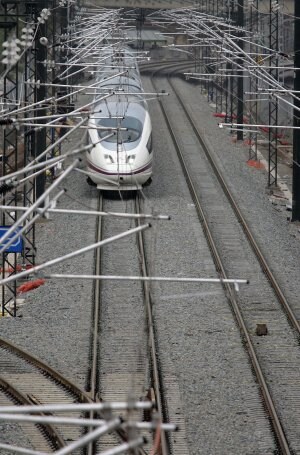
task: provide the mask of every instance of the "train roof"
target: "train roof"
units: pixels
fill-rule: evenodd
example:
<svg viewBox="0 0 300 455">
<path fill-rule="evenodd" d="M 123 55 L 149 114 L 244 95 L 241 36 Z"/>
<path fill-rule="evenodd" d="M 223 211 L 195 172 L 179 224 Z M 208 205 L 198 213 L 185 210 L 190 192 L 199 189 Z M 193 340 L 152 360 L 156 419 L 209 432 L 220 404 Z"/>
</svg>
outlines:
<svg viewBox="0 0 300 455">
<path fill-rule="evenodd" d="M 101 102 L 95 106 L 95 112 L 99 111 L 99 115 L 96 115 L 92 118 L 110 117 L 119 116 L 139 118 L 143 123 L 147 110 L 147 105 L 144 100 L 137 97 L 131 97 L 128 99 L 127 97 L 121 98 L 117 95 L 114 95 L 105 102 Z"/>
<path fill-rule="evenodd" d="M 110 75 L 109 77 L 104 79 L 100 80 L 97 86 L 98 89 L 103 89 L 104 91 L 111 90 L 117 90 L 115 89 L 122 90 L 127 92 L 134 91 L 138 91 L 142 93 L 143 91 L 140 79 L 135 77 L 130 77 L 125 75 L 119 76 Z"/>
<path fill-rule="evenodd" d="M 136 53 L 126 46 L 114 48 L 109 46 L 102 55 L 102 64 L 98 68 L 97 79 L 98 84 L 96 85 L 97 91 L 96 100 L 99 99 L 99 106 L 97 103 L 96 107 L 107 115 L 117 115 L 116 112 L 126 112 L 126 116 L 130 110 L 130 115 L 135 116 L 141 115 L 141 109 L 147 111 L 148 109 L 143 92 L 140 75 L 136 61 Z M 101 101 L 102 94 L 106 94 L 109 92 L 114 92 L 111 96 L 105 100 Z"/>
</svg>

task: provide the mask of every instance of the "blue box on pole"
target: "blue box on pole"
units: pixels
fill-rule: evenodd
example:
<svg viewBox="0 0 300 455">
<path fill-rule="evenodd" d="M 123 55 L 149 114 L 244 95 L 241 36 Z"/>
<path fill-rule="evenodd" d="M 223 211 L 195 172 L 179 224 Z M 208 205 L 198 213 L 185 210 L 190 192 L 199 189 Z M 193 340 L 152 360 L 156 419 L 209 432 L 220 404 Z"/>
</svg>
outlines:
<svg viewBox="0 0 300 455">
<path fill-rule="evenodd" d="M 7 253 L 22 253 L 23 249 L 23 239 L 21 235 L 20 236 L 16 238 L 12 244 L 3 252 Z M 0 226 L 0 246 L 2 249 L 2 246 L 8 243 L 10 239 L 22 229 L 22 227 L 17 227 L 13 232 L 8 239 L 6 239 L 3 244 L 1 240 L 1 239 L 5 234 L 11 227 L 12 226 Z"/>
</svg>

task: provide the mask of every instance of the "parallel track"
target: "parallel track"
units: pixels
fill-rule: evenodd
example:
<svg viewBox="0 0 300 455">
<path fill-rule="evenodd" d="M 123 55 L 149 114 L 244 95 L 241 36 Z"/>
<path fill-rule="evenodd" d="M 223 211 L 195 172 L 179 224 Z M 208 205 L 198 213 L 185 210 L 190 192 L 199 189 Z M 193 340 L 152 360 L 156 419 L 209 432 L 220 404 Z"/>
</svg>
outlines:
<svg viewBox="0 0 300 455">
<path fill-rule="evenodd" d="M 262 367 L 252 340 L 247 323 L 243 314 L 240 303 L 234 290 L 228 285 L 224 285 L 229 300 L 237 322 L 240 328 L 244 344 L 248 352 L 257 380 L 258 381 L 276 438 L 281 453 L 286 454 L 292 454 L 290 444 L 287 439 L 278 411 L 275 405 Z M 225 181 L 221 174 L 215 161 L 207 146 L 203 135 L 199 132 L 194 120 L 189 113 L 182 100 L 177 93 L 175 88 L 171 81 L 169 81 L 182 111 L 192 126 L 193 131 L 205 153 L 218 180 L 235 213 L 260 264 L 270 283 L 292 326 L 296 329 L 299 335 L 299 324 L 296 317 L 281 290 L 253 236 L 238 206 L 235 202 Z M 181 145 L 175 132 L 175 128 L 171 123 L 163 102 L 160 102 L 161 109 L 171 136 L 189 188 L 201 223 L 215 262 L 216 268 L 221 278 L 228 278 L 227 273 L 217 246 L 198 191 L 195 186 L 195 181 L 187 162 Z M 152 82 L 155 89 L 156 85 L 153 77 Z M 166 71 L 170 72 L 170 68 Z"/>
<path fill-rule="evenodd" d="M 254 252 L 261 266 L 262 270 L 266 275 L 278 299 L 286 313 L 291 324 L 300 336 L 300 325 L 295 314 L 292 309 L 271 269 L 268 264 L 247 223 L 239 207 L 230 191 L 228 186 L 217 165 L 216 162 L 205 141 L 205 137 L 199 131 L 192 116 L 189 113 L 181 98 L 179 96 L 170 79 L 170 82 L 179 103 L 185 114 L 189 120 L 193 128 L 195 134 L 200 143 L 223 190 L 227 197 L 229 202 L 235 213 L 238 220 L 241 225 Z"/>
<path fill-rule="evenodd" d="M 99 400 L 99 336 L 101 300 L 100 296 L 101 282 L 96 280 L 94 295 L 93 322 L 91 344 L 91 364 L 88 376 L 87 392 L 78 387 L 54 369 L 34 356 L 4 339 L 0 339 L 0 368 L 1 372 L 0 387 L 3 396 L 1 401 L 4 405 L 9 403 L 26 405 L 35 404 L 65 403 L 67 404 L 81 402 L 89 403 Z M 52 425 L 30 425 L 20 424 L 31 441 L 34 449 L 44 451 L 55 450 L 64 446 L 72 440 L 80 436 L 81 431 L 72 427 L 58 428 Z M 101 255 L 101 250 L 98 248 L 95 259 L 95 274 L 100 273 Z M 154 383 L 157 397 L 161 394 L 156 367 Z M 97 238 L 102 237 L 102 222 L 99 218 L 97 228 Z M 118 432 L 119 440 L 126 440 L 126 433 L 122 430 Z M 161 398 L 157 398 L 160 416 L 162 411 Z M 90 445 L 87 453 L 94 453 L 95 445 Z M 166 443 L 163 442 L 163 455 L 167 454 Z M 101 211 L 102 202 L 100 201 L 99 210 Z M 154 358 L 151 359 L 154 366 L 155 364 Z M 151 348 L 153 354 L 156 348 Z M 140 450 L 141 455 L 146 453 Z M 150 310 L 147 308 L 148 316 Z"/>
<path fill-rule="evenodd" d="M 157 359 L 158 349 L 155 335 L 149 287 L 148 283 L 129 284 L 130 292 L 135 293 L 135 289 L 141 288 L 139 292 L 141 297 L 135 312 L 130 313 L 130 304 L 127 298 L 126 283 L 122 301 L 115 301 L 113 296 L 109 301 L 106 296 L 110 296 L 110 287 L 97 280 L 94 287 L 94 296 L 95 300 L 91 356 L 91 366 L 89 385 L 89 392 L 92 398 L 104 401 L 113 396 L 115 400 L 122 400 L 130 398 L 136 399 L 150 397 L 150 390 L 154 389 L 155 402 L 159 418 L 162 422 L 167 416 L 164 404 L 159 368 Z M 147 276 L 147 270 L 143 236 L 138 234 L 136 241 L 128 239 L 120 247 L 116 246 L 116 255 L 120 254 L 122 257 L 121 261 L 125 269 L 124 274 L 129 274 L 126 267 L 127 259 L 123 257 L 128 255 L 131 259 L 135 257 L 136 262 L 135 269 L 140 270 L 141 276 Z M 113 211 L 120 211 L 124 209 L 137 214 L 141 214 L 140 197 L 136 192 L 134 198 L 123 201 L 103 201 L 104 196 L 100 193 L 100 203 L 99 210 L 103 210 L 106 204 L 114 207 Z M 111 233 L 115 228 L 119 232 L 129 227 L 135 221 L 111 220 L 99 219 L 97 227 L 97 241 L 100 241 L 107 232 Z M 118 440 L 115 434 L 104 438 L 96 444 L 89 447 L 87 454 L 91 455 L 104 449 L 112 448 Z M 95 274 L 100 275 L 107 265 L 107 256 L 99 251 L 95 256 Z M 123 340 L 121 347 L 112 339 L 109 345 L 106 337 L 107 325 L 119 327 L 117 337 Z M 161 434 L 161 455 L 167 455 L 171 452 L 166 436 Z M 147 330 L 140 329 L 140 333 L 135 334 L 137 328 L 135 320 L 141 318 L 145 320 L 145 314 L 147 321 Z M 146 455 L 151 445 L 152 435 L 148 433 L 145 435 L 150 445 L 138 451 L 139 455 Z M 118 434 L 119 441 L 126 441 L 128 435 L 122 429 Z M 136 419 L 141 419 L 143 415 L 135 415 Z M 137 220 L 135 225 L 139 226 L 141 220 Z M 115 289 L 118 295 L 120 290 Z"/>
</svg>

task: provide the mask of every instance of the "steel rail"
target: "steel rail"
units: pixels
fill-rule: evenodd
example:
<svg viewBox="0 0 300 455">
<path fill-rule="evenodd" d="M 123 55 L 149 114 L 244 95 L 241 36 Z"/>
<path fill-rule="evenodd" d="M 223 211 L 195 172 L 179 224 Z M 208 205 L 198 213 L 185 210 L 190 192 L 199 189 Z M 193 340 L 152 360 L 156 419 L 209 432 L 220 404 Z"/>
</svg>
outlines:
<svg viewBox="0 0 300 455">
<path fill-rule="evenodd" d="M 91 399 L 96 402 L 98 400 L 102 398 L 96 396 L 99 388 L 99 366 L 98 362 L 99 348 L 99 341 L 101 298 L 101 280 L 96 280 L 94 287 L 94 304 L 92 312 L 92 324 L 91 347 L 91 367 L 89 373 L 89 391 L 88 393 Z M 103 236 L 103 226 L 104 220 L 102 217 L 98 217 L 96 228 L 96 242 L 101 241 Z M 101 273 L 101 249 L 97 248 L 95 255 L 95 262 L 94 269 L 96 275 Z M 128 437 L 126 431 L 121 428 L 114 431 L 121 442 L 128 442 Z M 96 210 L 103 212 L 104 198 L 103 193 L 101 190 L 99 193 L 98 209 Z M 95 443 L 90 443 L 87 448 L 86 453 L 88 455 L 94 455 L 96 450 Z M 138 455 L 147 455 L 143 448 L 137 448 L 136 450 Z M 91 420 L 95 418 L 95 411 L 91 411 L 88 416 Z M 103 417 L 99 411 L 100 417 Z"/>
<path fill-rule="evenodd" d="M 89 393 L 93 401 L 97 400 L 96 399 L 97 387 L 97 375 L 98 361 L 99 339 L 99 330 L 100 308 L 100 291 L 101 283 L 97 281 L 94 286 L 94 301 L 93 316 L 92 325 L 93 323 L 92 332 L 91 357 L 91 367 L 89 381 Z M 101 250 L 102 249 L 98 248 L 95 253 L 95 265 L 94 269 L 96 274 L 101 273 Z M 97 220 L 96 231 L 96 242 L 102 241 L 102 218 L 98 216 Z M 100 191 L 98 206 L 98 211 L 103 211 L 103 196 Z"/>
<path fill-rule="evenodd" d="M 17 356 L 20 357 L 40 370 L 45 374 L 49 376 L 56 382 L 62 385 L 76 396 L 80 402 L 85 403 L 91 403 L 92 401 L 86 392 L 74 383 L 68 379 L 56 370 L 33 355 L 9 341 L 4 339 L 5 338 L 0 338 L 0 347 L 2 347 L 9 350 Z"/>
<path fill-rule="evenodd" d="M 66 446 L 64 441 L 61 436 L 52 424 L 46 423 L 42 424 L 37 424 L 35 425 L 39 430 L 44 438 L 46 438 L 47 443 L 49 444 L 51 449 L 55 448 L 56 449 L 60 449 Z M 0 376 L 0 387 L 5 391 L 3 392 L 7 394 L 13 398 L 17 402 L 22 405 L 27 405 L 29 406 L 33 404 L 32 399 L 31 401 L 30 396 L 26 396 L 9 382 Z"/>
<path fill-rule="evenodd" d="M 162 387 L 157 357 L 158 351 L 154 328 L 154 321 L 152 311 L 152 304 L 150 292 L 150 286 L 148 282 L 143 282 L 144 295 L 146 308 L 149 336 L 149 340 L 151 355 L 151 361 L 153 380 L 156 402 L 158 412 L 160 421 L 163 423 L 165 415 L 162 402 Z M 144 237 L 140 231 L 138 234 L 138 242 L 141 261 L 141 269 L 143 277 L 147 277 L 148 273 L 146 261 L 146 254 L 144 244 Z M 165 432 L 161 428 L 161 455 L 169 455 L 171 452 Z M 141 200 L 138 193 L 135 200 L 136 213 L 141 213 L 142 211 L 140 208 Z M 136 222 L 137 226 L 141 226 L 139 218 Z"/>
<path fill-rule="evenodd" d="M 91 367 L 89 373 L 89 394 L 94 402 L 96 399 L 97 390 L 98 366 L 99 340 L 100 307 L 101 305 L 100 297 L 101 285 L 100 281 L 94 283 L 93 307 L 92 316 L 91 353 Z M 96 242 L 102 241 L 103 223 L 103 218 L 98 216 L 96 226 Z M 96 274 L 101 272 L 101 250 L 99 247 L 95 252 L 95 264 L 94 269 Z M 86 451 L 87 455 L 94 455 L 95 451 L 95 443 L 90 443 L 88 446 Z M 103 211 L 103 194 L 101 191 L 99 194 L 98 206 L 97 211 Z M 88 416 L 91 420 L 95 418 L 95 412 L 91 411 Z M 92 432 L 92 429 L 88 430 Z"/>
<path fill-rule="evenodd" d="M 241 312 L 237 297 L 235 292 L 229 284 L 224 283 L 224 288 L 226 289 L 230 304 L 241 332 L 245 347 L 248 353 L 259 384 L 262 395 L 269 414 L 271 423 L 279 446 L 283 455 L 291 455 L 291 451 L 272 398 L 257 357 L 254 346 L 251 339 Z M 221 277 L 224 279 L 228 278 L 222 261 L 208 224 L 207 220 L 192 179 L 176 136 L 163 105 L 161 101 L 159 101 L 162 112 L 171 136 L 189 188 L 200 221 L 215 263 L 216 268 Z M 204 140 L 201 143 L 205 149 Z M 155 84 L 152 77 L 152 82 L 155 88 Z M 170 84 L 174 91 L 176 93 L 174 87 Z"/>
<path fill-rule="evenodd" d="M 0 338 L 0 348 L 7 350 L 17 357 L 25 360 L 28 364 L 33 365 L 36 369 L 40 371 L 41 375 L 48 378 L 48 379 L 56 384 L 61 385 L 65 390 L 76 398 L 78 402 L 90 404 L 92 401 L 86 392 L 53 368 L 28 352 L 9 341 L 2 338 Z M 36 399 L 28 399 L 11 384 L 3 378 L 0 378 L 0 385 L 11 393 L 20 402 L 24 405 L 30 405 L 35 404 Z M 62 437 L 52 425 L 48 425 L 45 429 L 49 438 L 56 442 L 56 446 L 59 448 L 65 447 L 65 443 Z"/>
<path fill-rule="evenodd" d="M 207 158 L 215 174 L 241 225 L 252 248 L 255 254 L 258 259 L 262 269 L 271 284 L 274 291 L 279 301 L 283 307 L 287 315 L 289 321 L 292 326 L 298 333 L 300 336 L 300 325 L 297 318 L 287 300 L 268 264 L 262 252 L 250 230 L 247 223 L 226 182 L 222 175 L 214 158 L 210 152 L 203 136 L 199 131 L 194 120 L 176 91 L 170 79 L 169 82 L 180 104 L 190 123 L 197 138 L 201 144 Z"/>
</svg>

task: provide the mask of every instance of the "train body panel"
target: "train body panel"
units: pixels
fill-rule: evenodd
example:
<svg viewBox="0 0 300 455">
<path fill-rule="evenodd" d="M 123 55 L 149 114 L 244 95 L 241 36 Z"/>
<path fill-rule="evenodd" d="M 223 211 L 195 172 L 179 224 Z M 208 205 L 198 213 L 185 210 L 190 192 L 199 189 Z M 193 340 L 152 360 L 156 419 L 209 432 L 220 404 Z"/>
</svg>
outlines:
<svg viewBox="0 0 300 455">
<path fill-rule="evenodd" d="M 99 189 L 122 190 L 140 189 L 152 176 L 152 127 L 147 105 L 144 98 L 139 73 L 134 55 L 129 48 L 124 47 L 104 58 L 97 80 L 97 94 L 95 98 L 94 111 L 89 122 L 89 134 L 90 142 L 95 145 L 87 154 L 87 167 L 91 179 Z M 103 99 L 106 94 L 110 95 Z"/>
</svg>

